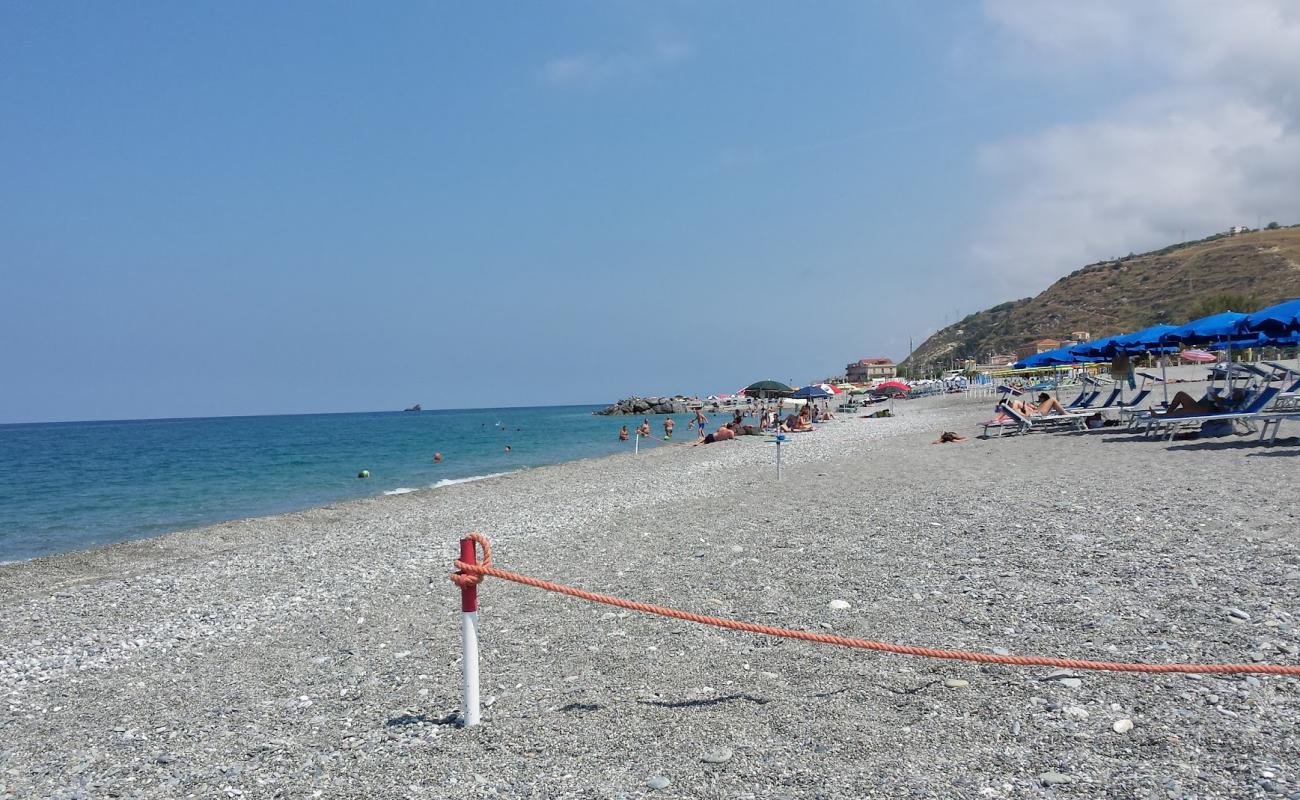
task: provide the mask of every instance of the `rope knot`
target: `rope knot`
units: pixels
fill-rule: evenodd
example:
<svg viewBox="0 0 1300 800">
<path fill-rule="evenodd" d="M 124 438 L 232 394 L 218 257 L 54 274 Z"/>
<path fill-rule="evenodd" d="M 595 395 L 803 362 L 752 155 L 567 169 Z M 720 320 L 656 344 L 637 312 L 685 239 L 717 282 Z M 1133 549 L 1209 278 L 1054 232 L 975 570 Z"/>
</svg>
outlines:
<svg viewBox="0 0 1300 800">
<path fill-rule="evenodd" d="M 467 538 L 471 539 L 481 551 L 481 557 L 478 564 L 469 564 L 458 559 L 453 562 L 458 571 L 450 575 L 450 580 L 462 589 L 478 585 L 483 579 L 482 569 L 491 566 L 491 548 L 488 538 L 479 532 L 471 532 Z"/>
</svg>

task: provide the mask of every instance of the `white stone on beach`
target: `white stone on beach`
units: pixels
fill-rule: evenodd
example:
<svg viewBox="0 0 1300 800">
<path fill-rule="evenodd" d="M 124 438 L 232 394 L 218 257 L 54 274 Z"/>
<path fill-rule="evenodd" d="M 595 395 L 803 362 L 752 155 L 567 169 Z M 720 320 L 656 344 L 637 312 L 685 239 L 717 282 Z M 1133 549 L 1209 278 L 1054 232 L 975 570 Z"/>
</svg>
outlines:
<svg viewBox="0 0 1300 800">
<path fill-rule="evenodd" d="M 1072 777 L 1056 771 L 1050 771 L 1039 774 L 1038 779 L 1045 785 L 1059 785 L 1071 783 L 1073 779 Z"/>
<path fill-rule="evenodd" d="M 1078 678 L 1069 677 L 1071 678 L 1063 678 L 1058 682 L 1064 687 L 1072 689 L 1079 689 L 1082 685 L 1082 680 Z"/>
<path fill-rule="evenodd" d="M 829 608 L 836 610 L 845 610 L 851 607 L 850 603 L 841 599 L 837 599 L 829 602 Z"/>
<path fill-rule="evenodd" d="M 733 751 L 729 748 L 721 747 L 706 751 L 701 757 L 701 760 L 707 763 L 719 764 L 728 762 L 733 756 Z"/>
<path fill-rule="evenodd" d="M 1134 725 L 1133 721 L 1131 719 L 1125 718 L 1115 722 L 1112 727 L 1115 732 L 1121 734 L 1127 733 L 1133 729 Z"/>
<path fill-rule="evenodd" d="M 1069 718 L 1077 720 L 1082 720 L 1088 718 L 1089 712 L 1081 706 L 1076 705 L 1067 707 L 1063 711 L 1064 715 Z"/>
<path fill-rule="evenodd" d="M 956 689 L 961 688 L 965 688 L 969 686 L 969 681 L 962 679 L 946 679 L 943 684 L 947 688 Z"/>
<path fill-rule="evenodd" d="M 654 790 L 659 790 L 667 788 L 672 783 L 666 776 L 660 775 L 656 775 L 647 780 L 647 785 Z"/>
</svg>

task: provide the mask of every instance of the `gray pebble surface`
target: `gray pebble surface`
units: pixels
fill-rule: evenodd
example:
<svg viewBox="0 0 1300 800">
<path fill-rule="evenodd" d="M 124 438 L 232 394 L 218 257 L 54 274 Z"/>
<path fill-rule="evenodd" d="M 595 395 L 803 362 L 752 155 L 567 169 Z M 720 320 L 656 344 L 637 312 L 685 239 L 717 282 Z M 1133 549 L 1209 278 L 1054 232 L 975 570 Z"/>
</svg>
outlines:
<svg viewBox="0 0 1300 800">
<path fill-rule="evenodd" d="M 448 576 L 461 534 L 476 529 L 492 537 L 496 566 L 617 596 L 765 624 L 933 647 L 1126 661 L 1300 664 L 1300 554 L 1297 550 L 1297 444 L 1265 448 L 1247 438 L 1166 444 L 1111 431 L 929 445 L 942 429 L 971 433 L 992 404 L 937 398 L 897 403 L 894 419 L 840 419 L 790 440 L 783 453 L 783 480 L 774 482 L 772 446 L 756 438 L 695 448 L 671 447 L 526 471 L 491 480 L 345 503 L 0 567 L 0 798 L 338 797 L 719 798 L 1300 797 L 1300 683 L 1289 677 L 1110 674 L 926 660 L 737 633 L 596 605 L 489 578 L 481 589 L 483 726 L 460 730 L 459 606 Z"/>
</svg>

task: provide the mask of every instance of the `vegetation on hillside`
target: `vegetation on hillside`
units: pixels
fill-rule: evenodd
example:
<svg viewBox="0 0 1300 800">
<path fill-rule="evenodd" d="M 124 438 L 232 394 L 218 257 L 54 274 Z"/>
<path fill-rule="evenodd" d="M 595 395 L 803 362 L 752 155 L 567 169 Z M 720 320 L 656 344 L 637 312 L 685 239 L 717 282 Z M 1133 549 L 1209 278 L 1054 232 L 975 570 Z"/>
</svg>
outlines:
<svg viewBox="0 0 1300 800">
<path fill-rule="evenodd" d="M 916 374 L 947 368 L 969 357 L 985 363 L 993 354 L 1011 353 L 1026 343 L 1039 338 L 1068 338 L 1073 331 L 1087 331 L 1094 338 L 1135 330 L 1160 322 L 1177 324 L 1224 310 L 1250 311 L 1300 294 L 1300 226 L 1270 226 L 1266 229 L 1237 235 L 1222 234 L 1085 266 L 1064 277 L 1036 297 L 1010 301 L 969 316 L 941 330 L 922 343 L 902 365 Z"/>
</svg>

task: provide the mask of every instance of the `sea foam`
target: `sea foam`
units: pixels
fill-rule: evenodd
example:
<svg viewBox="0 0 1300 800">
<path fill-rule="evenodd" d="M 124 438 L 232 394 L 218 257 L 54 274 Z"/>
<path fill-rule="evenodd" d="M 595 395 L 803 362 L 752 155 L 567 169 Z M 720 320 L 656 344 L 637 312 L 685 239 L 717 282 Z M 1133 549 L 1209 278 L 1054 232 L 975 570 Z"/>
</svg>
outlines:
<svg viewBox="0 0 1300 800">
<path fill-rule="evenodd" d="M 452 485 L 484 480 L 513 474 L 516 470 L 501 472 L 455 479 L 444 479 L 437 482 L 430 487 L 432 488 L 439 488 Z"/>
</svg>

